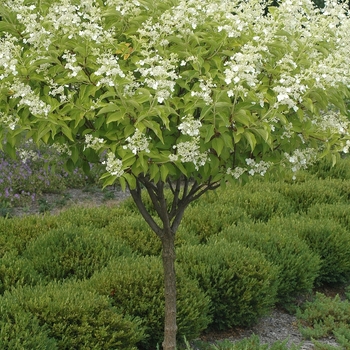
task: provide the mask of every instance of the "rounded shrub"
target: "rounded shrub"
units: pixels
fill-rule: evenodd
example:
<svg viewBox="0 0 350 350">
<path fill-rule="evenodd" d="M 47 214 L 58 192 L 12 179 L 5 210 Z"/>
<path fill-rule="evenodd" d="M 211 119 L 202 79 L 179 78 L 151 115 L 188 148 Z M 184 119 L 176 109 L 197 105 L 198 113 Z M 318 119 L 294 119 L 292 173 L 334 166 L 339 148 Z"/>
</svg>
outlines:
<svg viewBox="0 0 350 350">
<path fill-rule="evenodd" d="M 0 218 L 0 235 L 1 239 L 0 252 L 0 256 L 9 250 L 17 250 L 19 254 L 26 248 L 27 244 L 37 237 L 51 229 L 56 228 L 61 224 L 57 217 L 44 215 L 45 216 L 34 215 L 29 216 L 18 217 L 10 219 Z"/>
<path fill-rule="evenodd" d="M 121 217 L 110 222 L 106 229 L 110 233 L 108 234 L 113 234 L 126 242 L 132 249 L 134 251 L 142 255 L 159 255 L 161 251 L 161 241 L 151 229 L 143 218 L 140 214 L 133 214 Z"/>
<path fill-rule="evenodd" d="M 30 285 L 34 285 L 40 281 L 40 277 L 36 270 L 35 270 L 31 261 L 20 256 L 19 257 L 18 253 L 12 250 L 5 253 L 0 259 L 0 294 L 2 294 L 7 290 L 13 287 L 19 286 Z"/>
<path fill-rule="evenodd" d="M 99 229 L 107 226 L 111 222 L 119 220 L 128 214 L 126 210 L 116 206 L 115 207 L 99 206 L 90 207 L 80 206 L 77 205 L 61 211 L 58 215 L 59 222 L 71 223 L 77 226 L 87 226 Z"/>
<path fill-rule="evenodd" d="M 276 185 L 277 190 L 288 198 L 291 202 L 294 212 L 299 213 L 306 213 L 310 207 L 316 204 L 323 203 L 328 203 L 328 204 L 346 201 L 349 196 L 350 185 L 343 181 L 335 179 L 328 179 L 322 180 L 312 178 L 304 182 L 297 182 L 292 184 L 282 183 Z"/>
<path fill-rule="evenodd" d="M 337 203 L 335 204 L 317 204 L 311 207 L 308 212 L 307 216 L 311 218 L 316 219 L 321 221 L 325 218 L 327 219 L 331 219 L 337 222 L 343 226 L 350 232 L 350 226 L 349 203 Z"/>
<path fill-rule="evenodd" d="M 51 230 L 41 235 L 31 242 L 23 253 L 23 257 L 31 261 L 34 268 L 41 276 L 47 280 L 55 279 L 60 280 L 72 277 L 79 279 L 88 278 L 96 271 L 107 265 L 110 259 L 123 255 L 132 255 L 131 249 L 119 238 L 102 229 L 97 229 L 82 226 L 78 227 L 70 224 L 66 224 L 58 228 Z"/>
<path fill-rule="evenodd" d="M 0 315 L 0 322 L 7 325 L 3 340 L 11 333 L 16 337 L 15 331 L 25 335 L 34 327 L 35 334 L 45 341 L 45 337 L 55 340 L 58 350 L 85 349 L 115 349 L 136 350 L 136 344 L 143 339 L 143 330 L 138 320 L 129 316 L 120 314 L 117 309 L 111 306 L 109 298 L 87 290 L 78 283 L 51 283 L 45 286 L 26 287 L 13 289 L 10 293 L 5 293 L 0 300 L 0 307 L 2 311 Z M 18 349 L 37 349 L 37 347 L 24 347 Z M 16 320 L 22 319 L 20 324 L 10 320 Z M 42 349 L 55 349 L 54 345 L 52 348 L 47 347 Z M 28 324 L 33 319 L 33 325 Z"/>
<path fill-rule="evenodd" d="M 340 284 L 349 281 L 350 277 L 350 234 L 344 227 L 334 220 L 326 218 L 314 219 L 307 216 L 303 216 L 298 218 L 286 218 L 277 222 L 276 225 L 278 225 L 291 235 L 297 236 L 304 240 L 313 252 L 319 255 L 321 262 L 319 274 L 316 280 L 316 284 Z"/>
<path fill-rule="evenodd" d="M 277 298 L 278 302 L 285 304 L 290 302 L 298 295 L 313 288 L 315 280 L 318 276 L 320 268 L 320 260 L 318 256 L 310 250 L 307 244 L 295 235 L 291 235 L 281 230 L 272 222 L 267 223 L 242 224 L 228 228 L 219 234 L 216 239 L 219 238 L 224 239 L 229 242 L 237 242 L 248 247 L 253 248 L 263 253 L 264 257 L 273 264 L 278 267 L 278 287 Z"/>
<path fill-rule="evenodd" d="M 236 326 L 247 326 L 253 324 L 261 316 L 269 311 L 276 301 L 277 283 L 277 268 L 267 261 L 261 253 L 256 250 L 246 247 L 236 242 L 229 243 L 225 240 L 211 241 L 206 245 L 181 246 L 178 250 L 178 260 L 180 265 L 190 277 L 197 280 L 201 289 L 210 297 L 212 322 L 210 327 L 216 329 L 226 329 Z"/>
<path fill-rule="evenodd" d="M 274 216 L 284 216 L 288 215 L 294 211 L 290 200 L 284 194 L 280 193 L 268 184 L 262 183 L 254 183 L 243 186 L 241 190 L 231 194 L 235 201 L 235 206 L 238 206 L 245 210 L 248 217 L 255 222 L 266 222 Z"/>
<path fill-rule="evenodd" d="M 18 350 L 27 349 L 50 350 L 58 350 L 56 339 L 50 338 L 49 328 L 45 325 L 40 325 L 38 318 L 29 312 L 23 309 L 21 305 L 17 303 L 12 296 L 8 295 L 4 298 L 0 297 L 0 348 L 4 350 Z"/>
<path fill-rule="evenodd" d="M 199 199 L 199 200 L 187 209 L 184 216 L 182 224 L 186 231 L 197 237 L 199 243 L 206 243 L 209 237 L 223 230 L 224 228 L 241 221 L 247 220 L 247 216 L 245 210 L 238 206 L 229 204 L 219 199 L 218 197 L 216 203 L 208 203 L 208 198 Z"/>
<path fill-rule="evenodd" d="M 108 296 L 112 299 L 114 305 L 123 312 L 142 318 L 142 324 L 145 328 L 147 338 L 142 341 L 139 346 L 143 349 L 155 349 L 157 344 L 160 346 L 163 338 L 164 322 L 164 288 L 162 263 L 160 258 L 152 256 L 138 257 L 133 258 L 123 257 L 110 263 L 106 268 L 97 273 L 88 281 L 86 281 L 86 288 L 91 288 L 101 294 Z M 206 328 L 210 321 L 208 314 L 209 310 L 209 298 L 201 291 L 196 282 L 185 275 L 181 268 L 177 268 L 177 314 L 178 338 L 181 339 L 185 336 L 189 339 L 196 337 Z"/>
</svg>

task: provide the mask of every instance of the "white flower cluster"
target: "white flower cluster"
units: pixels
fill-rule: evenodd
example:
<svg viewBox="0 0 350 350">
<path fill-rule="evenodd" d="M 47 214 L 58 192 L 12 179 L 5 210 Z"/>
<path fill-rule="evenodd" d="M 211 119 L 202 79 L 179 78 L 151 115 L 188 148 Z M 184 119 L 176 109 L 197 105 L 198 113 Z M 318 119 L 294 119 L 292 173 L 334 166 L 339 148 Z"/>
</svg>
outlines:
<svg viewBox="0 0 350 350">
<path fill-rule="evenodd" d="M 298 74 L 294 76 L 283 73 L 279 81 L 280 85 L 273 87 L 273 89 L 277 95 L 277 101 L 275 104 L 274 108 L 278 108 L 279 105 L 287 105 L 291 109 L 297 112 L 298 108 L 297 103 L 302 102 L 302 95 L 307 91 L 308 86 L 302 83 L 301 78 Z"/>
<path fill-rule="evenodd" d="M 207 153 L 200 153 L 199 137 L 194 137 L 191 141 L 187 141 L 178 143 L 172 147 L 177 150 L 177 153 L 169 155 L 170 161 L 175 162 L 179 160 L 184 163 L 187 162 L 193 163 L 197 171 L 201 165 L 203 167 L 208 160 L 208 156 Z"/>
<path fill-rule="evenodd" d="M 170 58 L 164 58 L 157 54 L 153 56 L 150 55 L 137 63 L 141 66 L 135 72 L 139 72 L 144 79 L 144 84 L 151 89 L 155 90 L 155 95 L 158 101 L 158 103 L 162 103 L 171 96 L 174 90 L 176 82 L 175 82 L 178 77 L 176 72 L 177 64 L 177 58 L 174 53 Z"/>
<path fill-rule="evenodd" d="M 68 100 L 68 96 L 65 93 L 65 88 L 68 88 L 68 85 L 61 85 L 56 83 L 51 79 L 47 79 L 47 82 L 50 88 L 49 95 L 54 97 L 58 97 L 60 101 L 60 102 L 64 102 Z"/>
<path fill-rule="evenodd" d="M 308 148 L 304 149 L 298 149 L 294 150 L 292 154 L 285 153 L 285 156 L 287 160 L 292 166 L 291 171 L 296 172 L 302 169 L 307 169 L 308 166 L 313 164 L 316 161 L 317 157 L 317 153 L 315 149 L 311 148 Z"/>
<path fill-rule="evenodd" d="M 264 176 L 267 170 L 271 167 L 272 163 L 270 162 L 266 162 L 261 160 L 260 162 L 256 162 L 255 160 L 251 158 L 247 158 L 245 161 L 249 168 L 248 173 L 251 175 L 259 174 L 262 176 Z"/>
<path fill-rule="evenodd" d="M 350 123 L 347 117 L 343 116 L 339 111 L 335 111 L 329 110 L 327 113 L 323 113 L 320 117 L 316 118 L 316 116 L 312 121 L 312 123 L 318 128 L 323 131 L 328 131 L 333 134 L 338 134 L 343 135 L 348 134 L 348 133 L 350 129 Z"/>
<path fill-rule="evenodd" d="M 200 130 L 199 130 L 202 125 L 202 124 L 199 119 L 194 119 L 193 115 L 190 115 L 190 114 L 182 118 L 183 119 L 182 123 L 178 126 L 178 129 L 181 130 L 184 135 L 194 136 L 198 136 L 200 132 Z"/>
<path fill-rule="evenodd" d="M 60 154 L 68 154 L 66 155 L 70 156 L 72 155 L 72 151 L 70 150 L 68 145 L 66 144 L 56 143 L 54 143 L 50 146 L 54 149 Z"/>
<path fill-rule="evenodd" d="M 8 127 L 12 130 L 16 130 L 15 129 L 17 125 L 20 120 L 19 117 L 16 117 L 10 114 L 6 115 L 4 113 L 0 113 L 0 123 L 7 126 Z"/>
<path fill-rule="evenodd" d="M 82 69 L 77 63 L 76 55 L 71 53 L 67 51 L 65 51 L 65 52 L 62 56 L 62 58 L 66 60 L 65 68 L 70 70 L 72 72 L 68 73 L 69 78 L 70 77 L 76 77 L 78 74 Z"/>
<path fill-rule="evenodd" d="M 122 168 L 123 165 L 121 160 L 115 157 L 115 155 L 113 152 L 109 152 L 107 155 L 107 160 L 102 162 L 102 164 L 106 165 L 106 171 L 112 175 L 115 176 L 120 177 L 124 174 L 124 170 Z"/>
<path fill-rule="evenodd" d="M 15 57 L 20 51 L 19 47 L 16 46 L 17 39 L 9 34 L 5 34 L 4 38 L 0 38 L 0 48 L 1 46 L 0 55 L 0 80 L 1 80 L 10 75 L 16 76 L 18 74 L 16 66 L 18 62 L 17 58 Z"/>
<path fill-rule="evenodd" d="M 103 85 L 112 86 L 116 86 L 116 77 L 125 77 L 124 73 L 121 69 L 118 62 L 118 58 L 114 55 L 110 53 L 99 54 L 97 58 L 97 64 L 99 65 L 99 69 L 94 73 L 97 76 L 104 76 L 97 82 L 97 86 Z"/>
<path fill-rule="evenodd" d="M 103 147 L 105 143 L 105 141 L 104 139 L 95 137 L 90 134 L 86 134 L 85 137 L 85 143 L 84 150 L 88 148 L 90 148 L 97 151 Z"/>
<path fill-rule="evenodd" d="M 51 109 L 51 107 L 45 103 L 41 100 L 40 100 L 39 96 L 34 93 L 30 86 L 23 83 L 15 79 L 14 84 L 10 85 L 10 90 L 15 91 L 11 98 L 20 98 L 19 103 L 18 101 L 18 106 L 27 106 L 32 114 L 36 116 L 42 116 L 47 117 Z"/>
<path fill-rule="evenodd" d="M 38 153 L 32 150 L 28 150 L 19 148 L 17 149 L 18 153 L 18 154 L 23 164 L 27 162 L 27 160 L 31 160 L 35 161 L 39 159 L 39 157 Z"/>
<path fill-rule="evenodd" d="M 70 0 L 60 0 L 62 1 L 51 4 L 49 12 L 46 18 L 48 23 L 50 23 L 56 31 L 60 32 L 61 35 L 68 35 L 68 39 L 77 38 L 83 38 L 97 43 L 98 44 L 105 42 L 111 42 L 113 39 L 113 32 L 110 30 L 104 30 L 103 26 L 101 22 L 102 16 L 100 7 L 98 5 L 97 1 L 93 0 L 81 0 L 79 5 L 72 4 Z"/>
<path fill-rule="evenodd" d="M 137 0 L 131 0 L 127 1 L 121 0 L 106 0 L 106 5 L 113 7 L 115 7 L 116 11 L 121 12 L 119 13 L 123 16 L 129 15 L 131 14 L 135 16 L 139 15 L 141 11 L 140 7 L 141 5 L 139 1 Z"/>
<path fill-rule="evenodd" d="M 139 152 L 144 151 L 148 153 L 150 152 L 149 147 L 149 138 L 143 133 L 140 130 L 136 128 L 135 132 L 131 137 L 127 137 L 126 139 L 127 145 L 122 146 L 125 149 L 129 149 L 133 152 L 132 153 L 136 155 Z"/>
<path fill-rule="evenodd" d="M 226 172 L 228 175 L 232 176 L 236 179 L 239 179 L 247 170 L 246 168 L 238 167 L 233 168 L 235 169 L 228 168 Z"/>
<path fill-rule="evenodd" d="M 212 88 L 216 87 L 216 84 L 213 83 L 211 78 L 207 78 L 207 80 L 203 79 L 199 79 L 199 85 L 200 91 L 191 91 L 191 96 L 195 96 L 201 99 L 203 99 L 207 106 L 213 103 L 213 100 L 211 96 L 212 92 Z"/>
<path fill-rule="evenodd" d="M 350 140 L 347 140 L 344 147 L 342 151 L 344 152 L 342 153 L 349 153 L 350 145 Z"/>
<path fill-rule="evenodd" d="M 233 84 L 233 88 L 227 91 L 228 96 L 231 97 L 240 92 L 245 95 L 248 93 L 248 89 L 242 84 L 247 84 L 249 88 L 253 88 L 259 83 L 258 79 L 258 75 L 261 71 L 262 64 L 263 58 L 261 53 L 257 52 L 257 48 L 255 48 L 251 45 L 247 45 L 244 47 L 242 47 L 242 52 L 238 52 L 230 57 L 230 61 L 226 62 L 225 65 L 227 67 L 224 72 L 225 76 L 225 81 L 227 85 Z"/>
</svg>

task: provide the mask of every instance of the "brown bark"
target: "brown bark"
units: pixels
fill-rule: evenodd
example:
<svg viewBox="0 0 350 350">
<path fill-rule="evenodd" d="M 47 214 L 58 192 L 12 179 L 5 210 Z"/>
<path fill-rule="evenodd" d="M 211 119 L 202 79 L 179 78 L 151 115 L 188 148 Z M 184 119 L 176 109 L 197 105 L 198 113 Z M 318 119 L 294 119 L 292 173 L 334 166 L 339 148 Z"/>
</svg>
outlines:
<svg viewBox="0 0 350 350">
<path fill-rule="evenodd" d="M 169 230 L 164 230 L 164 235 L 162 239 L 162 254 L 164 273 L 165 299 L 165 309 L 164 332 L 163 350 L 176 350 L 176 335 L 177 331 L 176 316 L 176 286 L 175 263 L 175 233 L 173 233 L 171 229 L 167 229 Z"/>
</svg>

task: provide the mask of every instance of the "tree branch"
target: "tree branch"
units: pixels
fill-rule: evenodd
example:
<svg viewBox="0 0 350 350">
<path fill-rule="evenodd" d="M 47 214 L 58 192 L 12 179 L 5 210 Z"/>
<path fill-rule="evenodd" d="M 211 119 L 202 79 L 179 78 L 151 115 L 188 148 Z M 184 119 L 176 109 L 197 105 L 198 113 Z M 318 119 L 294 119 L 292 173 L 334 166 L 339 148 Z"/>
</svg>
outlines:
<svg viewBox="0 0 350 350">
<path fill-rule="evenodd" d="M 152 230 L 156 233 L 158 237 L 162 239 L 163 233 L 163 231 L 155 221 L 147 210 L 143 202 L 142 202 L 140 185 L 138 179 L 137 182 L 137 189 L 132 190 L 129 188 L 132 197 L 141 214 L 145 220 Z"/>
</svg>

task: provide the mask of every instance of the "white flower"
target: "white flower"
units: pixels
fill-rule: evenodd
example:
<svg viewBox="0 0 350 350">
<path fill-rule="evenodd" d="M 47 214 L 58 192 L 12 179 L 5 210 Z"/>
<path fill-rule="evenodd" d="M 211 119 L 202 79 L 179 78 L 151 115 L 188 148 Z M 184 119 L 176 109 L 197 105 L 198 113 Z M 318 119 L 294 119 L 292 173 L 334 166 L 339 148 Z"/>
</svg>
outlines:
<svg viewBox="0 0 350 350">
<path fill-rule="evenodd" d="M 129 149 L 133 152 L 132 153 L 136 155 L 139 152 L 144 151 L 148 154 L 150 152 L 149 147 L 149 139 L 151 138 L 146 137 L 140 130 L 136 128 L 135 132 L 132 136 L 127 138 L 126 140 L 127 144 L 122 147 L 125 149 Z"/>
<path fill-rule="evenodd" d="M 124 170 L 122 168 L 123 165 L 121 160 L 116 158 L 114 153 L 113 152 L 109 152 L 107 155 L 107 160 L 102 162 L 102 164 L 106 165 L 106 171 L 112 175 L 115 176 L 120 177 L 124 174 Z"/>
<path fill-rule="evenodd" d="M 191 141 L 187 141 L 178 143 L 172 147 L 177 150 L 177 154 L 169 156 L 170 161 L 174 161 L 179 160 L 182 162 L 189 162 L 195 165 L 196 170 L 198 170 L 200 166 L 204 166 L 207 161 L 208 161 L 208 157 L 207 153 L 201 153 L 199 143 L 199 137 L 194 137 Z"/>
<path fill-rule="evenodd" d="M 84 150 L 88 148 L 90 148 L 96 150 L 96 151 L 102 148 L 104 145 L 106 141 L 104 139 L 95 137 L 90 134 L 86 134 L 85 137 L 85 143 Z"/>
<path fill-rule="evenodd" d="M 183 134 L 191 136 L 198 136 L 200 131 L 199 130 L 202 125 L 200 121 L 201 120 L 196 120 L 192 115 L 188 115 L 184 117 L 183 116 L 183 121 L 178 127 L 178 129 L 182 131 Z"/>
</svg>

